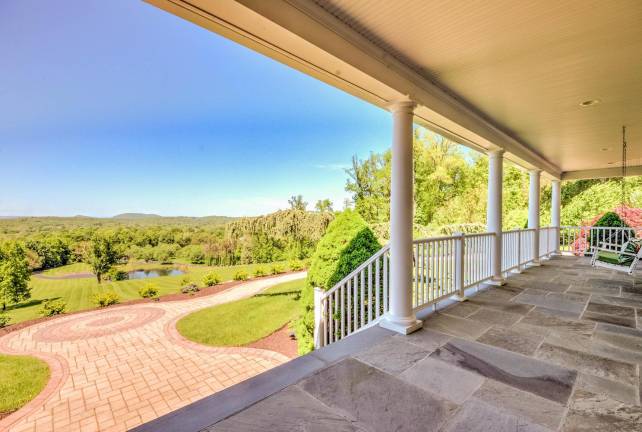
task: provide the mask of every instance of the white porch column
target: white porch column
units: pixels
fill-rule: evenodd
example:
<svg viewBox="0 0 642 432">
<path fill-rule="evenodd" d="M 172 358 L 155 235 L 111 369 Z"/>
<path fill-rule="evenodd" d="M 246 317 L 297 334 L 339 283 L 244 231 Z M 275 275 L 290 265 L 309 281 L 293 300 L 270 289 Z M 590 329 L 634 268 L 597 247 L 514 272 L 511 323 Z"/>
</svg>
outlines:
<svg viewBox="0 0 642 432">
<path fill-rule="evenodd" d="M 554 253 L 558 255 L 560 254 L 560 237 L 561 215 L 561 184 L 560 180 L 553 180 L 552 183 L 551 210 L 551 226 L 555 227 L 553 236 L 554 238 L 555 251 Z"/>
<path fill-rule="evenodd" d="M 491 260 L 492 278 L 490 284 L 501 285 L 505 283 L 501 271 L 502 265 L 502 194 L 503 172 L 503 149 L 489 152 L 488 198 L 487 209 L 487 231 L 495 233 L 492 245 Z"/>
<path fill-rule="evenodd" d="M 381 326 L 402 334 L 408 334 L 421 328 L 422 323 L 416 319 L 413 309 L 412 301 L 413 247 L 412 240 L 413 218 L 413 112 L 415 105 L 413 101 L 399 101 L 390 106 L 393 117 L 393 133 L 391 175 L 390 232 L 390 266 L 389 311 L 381 322 Z"/>
<path fill-rule="evenodd" d="M 535 229 L 533 241 L 532 243 L 534 260 L 532 265 L 539 266 L 539 235 L 540 221 L 539 217 L 540 207 L 540 178 L 541 170 L 537 169 L 529 170 L 530 177 L 529 192 L 528 223 L 528 229 Z"/>
</svg>

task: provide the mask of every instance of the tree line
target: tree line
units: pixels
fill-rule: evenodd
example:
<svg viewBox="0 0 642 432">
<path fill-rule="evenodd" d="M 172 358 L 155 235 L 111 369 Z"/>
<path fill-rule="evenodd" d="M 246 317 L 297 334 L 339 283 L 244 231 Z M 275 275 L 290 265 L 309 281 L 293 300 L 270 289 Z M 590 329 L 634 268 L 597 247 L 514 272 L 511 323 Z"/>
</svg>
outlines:
<svg viewBox="0 0 642 432">
<path fill-rule="evenodd" d="M 64 227 L 51 231 L 35 231 L 20 239 L 4 240 L 10 243 L 20 243 L 30 270 L 41 270 L 58 267 L 75 262 L 87 262 L 91 259 L 93 248 L 103 239 L 108 239 L 123 260 L 157 261 L 163 263 L 170 263 L 176 260 L 195 264 L 226 265 L 264 263 L 282 260 L 304 259 L 308 257 L 334 215 L 329 205 L 322 211 L 306 211 L 302 200 L 297 202 L 289 209 L 258 217 L 240 218 L 226 224 L 198 225 L 183 222 L 172 226 L 159 221 L 159 225 L 124 225 L 105 227 Z"/>
<path fill-rule="evenodd" d="M 455 231 L 485 231 L 486 223 L 488 160 L 486 156 L 457 144 L 439 135 L 417 127 L 414 137 L 414 219 L 416 236 L 450 234 Z M 380 238 L 387 239 L 389 218 L 391 151 L 373 153 L 363 160 L 353 156 L 351 167 L 347 171 L 346 191 L 351 192 L 354 208 L 375 230 Z M 624 202 L 633 207 L 642 207 L 642 176 L 624 179 L 605 179 L 566 181 L 562 183 L 562 206 L 561 221 L 563 225 L 579 225 L 606 211 L 611 210 L 622 202 L 622 183 L 626 184 Z M 529 174 L 505 161 L 503 181 L 503 226 L 505 230 L 527 227 Z M 541 190 L 540 219 L 543 226 L 550 223 L 551 188 L 550 181 L 543 177 Z"/>
</svg>

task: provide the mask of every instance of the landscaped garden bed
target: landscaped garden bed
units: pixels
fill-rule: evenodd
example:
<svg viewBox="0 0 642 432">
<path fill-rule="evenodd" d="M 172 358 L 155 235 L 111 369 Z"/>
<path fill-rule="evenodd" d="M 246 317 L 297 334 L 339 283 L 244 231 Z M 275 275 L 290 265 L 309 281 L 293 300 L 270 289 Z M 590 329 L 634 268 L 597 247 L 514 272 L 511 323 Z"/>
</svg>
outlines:
<svg viewBox="0 0 642 432">
<path fill-rule="evenodd" d="M 132 294 L 128 299 L 123 299 L 117 304 L 108 307 L 118 307 L 142 303 L 156 302 L 179 301 L 216 294 L 229 289 L 247 281 L 237 280 L 230 280 L 211 286 L 200 286 L 197 291 L 186 293 L 181 292 L 181 283 L 183 280 L 178 277 L 164 277 L 155 279 L 179 279 L 172 283 L 176 286 L 172 290 L 164 289 L 158 297 L 154 298 L 141 298 L 140 294 L 136 292 L 135 298 Z M 8 326 L 0 329 L 0 338 L 5 334 L 48 320 L 53 319 L 60 315 L 42 317 L 35 313 L 36 317 L 17 322 L 13 319 Z M 86 308 L 77 310 L 70 310 L 68 306 L 63 316 L 86 312 L 96 307 L 89 298 Z M 24 303 L 30 304 L 26 308 L 35 308 L 30 303 L 37 301 L 36 312 L 40 308 L 42 301 L 36 297 Z M 226 276 L 239 267 L 257 267 L 257 265 L 250 266 L 238 266 L 228 267 L 228 271 L 218 273 Z M 134 281 L 122 281 L 113 284 L 118 284 L 126 282 L 136 282 L 136 286 L 141 287 L 147 282 L 143 280 L 138 280 Z M 198 273 L 203 275 L 212 269 L 211 267 L 205 267 Z M 261 276 L 261 278 L 267 278 L 274 277 L 275 275 Z M 10 308 L 7 315 L 12 316 Z M 168 293 L 162 295 L 163 291 Z M 282 274 L 291 273 L 288 271 Z M 114 290 L 118 293 L 121 290 Z M 84 291 L 83 295 L 88 295 Z M 38 295 L 35 291 L 34 296 Z M 71 282 L 67 280 L 63 282 Z"/>
</svg>

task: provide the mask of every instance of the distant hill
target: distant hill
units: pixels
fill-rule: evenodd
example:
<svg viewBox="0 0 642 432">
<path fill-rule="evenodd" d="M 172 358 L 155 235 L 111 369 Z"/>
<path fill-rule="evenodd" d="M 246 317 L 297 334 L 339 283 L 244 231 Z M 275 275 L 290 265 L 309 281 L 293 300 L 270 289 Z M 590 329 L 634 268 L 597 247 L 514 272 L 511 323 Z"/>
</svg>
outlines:
<svg viewBox="0 0 642 432">
<path fill-rule="evenodd" d="M 83 227 L 103 228 L 128 226 L 149 227 L 184 227 L 189 226 L 207 229 L 215 227 L 223 227 L 228 223 L 239 219 L 235 217 L 220 216 L 190 217 L 186 216 L 168 217 L 154 214 L 134 213 L 125 213 L 110 217 L 94 217 L 82 216 L 64 217 L 46 216 L 14 217 L 0 216 L 0 240 L 7 238 L 19 238 L 29 234 L 60 231 Z"/>
<path fill-rule="evenodd" d="M 162 216 L 156 214 L 138 213 L 121 213 L 123 214 L 119 214 L 112 217 L 114 219 L 134 219 L 153 218 L 161 218 Z"/>
</svg>

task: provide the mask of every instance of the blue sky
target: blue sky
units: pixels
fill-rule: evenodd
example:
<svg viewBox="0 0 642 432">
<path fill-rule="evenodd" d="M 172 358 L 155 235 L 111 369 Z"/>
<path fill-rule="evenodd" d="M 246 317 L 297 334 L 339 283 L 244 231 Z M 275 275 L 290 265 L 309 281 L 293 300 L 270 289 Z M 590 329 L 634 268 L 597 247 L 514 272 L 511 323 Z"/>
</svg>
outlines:
<svg viewBox="0 0 642 432">
<path fill-rule="evenodd" d="M 363 157 L 389 147 L 392 121 L 388 113 L 226 39 L 137 0 L 1 0 L 0 11 L 0 215 L 73 215 L 108 216 L 123 212 L 148 212 L 166 215 L 256 215 L 287 207 L 287 198 L 300 193 L 310 203 L 327 196 L 342 208 L 346 175 L 342 168 L 348 165 L 353 154 Z"/>
</svg>

